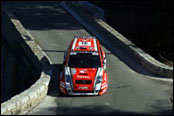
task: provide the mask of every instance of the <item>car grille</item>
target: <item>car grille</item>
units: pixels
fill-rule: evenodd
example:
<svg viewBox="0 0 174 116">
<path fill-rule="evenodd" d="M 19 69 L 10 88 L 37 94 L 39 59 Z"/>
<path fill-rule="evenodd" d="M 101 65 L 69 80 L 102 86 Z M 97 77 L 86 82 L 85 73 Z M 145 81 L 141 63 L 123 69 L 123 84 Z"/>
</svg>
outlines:
<svg viewBox="0 0 174 116">
<path fill-rule="evenodd" d="M 76 80 L 76 82 L 75 80 L 76 84 L 91 84 L 92 82 L 92 80 Z"/>
</svg>

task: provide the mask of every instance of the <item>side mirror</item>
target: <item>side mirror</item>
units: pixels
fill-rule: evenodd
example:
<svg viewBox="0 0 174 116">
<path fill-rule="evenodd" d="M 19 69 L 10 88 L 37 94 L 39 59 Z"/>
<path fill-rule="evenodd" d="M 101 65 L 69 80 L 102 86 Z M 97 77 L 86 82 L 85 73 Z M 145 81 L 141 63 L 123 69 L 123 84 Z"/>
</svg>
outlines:
<svg viewBox="0 0 174 116">
<path fill-rule="evenodd" d="M 64 60 L 66 58 L 67 52 L 64 52 Z"/>
<path fill-rule="evenodd" d="M 104 70 L 106 71 L 106 58 L 105 56 L 103 63 Z"/>
<path fill-rule="evenodd" d="M 64 60 L 63 65 L 65 65 L 65 61 Z"/>
<path fill-rule="evenodd" d="M 67 52 L 64 52 L 64 54 L 63 65 L 65 65 L 66 61 Z"/>
<path fill-rule="evenodd" d="M 106 57 L 104 57 L 104 61 L 103 61 L 105 65 L 106 63 Z"/>
</svg>

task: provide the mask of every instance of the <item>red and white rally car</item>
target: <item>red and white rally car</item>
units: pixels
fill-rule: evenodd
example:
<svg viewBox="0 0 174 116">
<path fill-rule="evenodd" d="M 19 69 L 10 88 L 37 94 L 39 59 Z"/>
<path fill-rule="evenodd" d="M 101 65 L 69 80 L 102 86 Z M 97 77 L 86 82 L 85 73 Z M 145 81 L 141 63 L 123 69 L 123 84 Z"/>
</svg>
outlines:
<svg viewBox="0 0 174 116">
<path fill-rule="evenodd" d="M 66 95 L 101 95 L 105 93 L 106 93 L 108 84 L 107 74 L 105 68 L 106 70 L 106 59 L 104 50 L 101 47 L 99 42 L 95 37 L 87 36 L 84 36 L 80 37 L 75 37 L 72 41 L 67 51 L 64 55 L 64 65 L 63 70 L 60 74 L 59 81 L 59 90 Z"/>
</svg>

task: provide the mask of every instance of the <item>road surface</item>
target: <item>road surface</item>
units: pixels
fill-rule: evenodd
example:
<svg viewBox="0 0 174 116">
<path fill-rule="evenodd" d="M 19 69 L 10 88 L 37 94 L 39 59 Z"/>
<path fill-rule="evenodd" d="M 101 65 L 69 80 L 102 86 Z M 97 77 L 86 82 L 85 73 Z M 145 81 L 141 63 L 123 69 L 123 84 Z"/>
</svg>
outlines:
<svg viewBox="0 0 174 116">
<path fill-rule="evenodd" d="M 64 52 L 67 50 L 70 43 L 74 36 L 83 35 L 90 35 L 78 22 L 59 5 L 59 2 L 23 2 L 4 2 L 7 7 L 16 15 L 24 26 L 36 40 L 36 41 L 46 53 L 52 61 L 53 75 L 50 82 L 48 94 L 43 101 L 43 102 L 36 107 L 31 111 L 27 114 L 34 115 L 42 115 L 46 114 L 51 115 L 72 114 L 79 115 L 84 114 L 88 115 L 93 114 L 115 114 L 113 115 L 122 114 L 133 114 L 137 115 L 142 114 L 173 114 L 173 105 L 170 99 L 173 93 L 173 83 L 164 82 L 159 80 L 155 80 L 148 77 L 156 78 L 157 76 L 147 71 L 132 59 L 120 50 L 119 52 L 114 52 L 106 48 L 104 44 L 102 44 L 104 49 L 106 53 L 107 61 L 108 84 L 108 89 L 107 93 L 101 96 L 73 96 L 75 97 L 60 96 L 58 89 L 58 76 L 62 67 L 63 57 Z M 126 62 L 121 59 L 127 59 Z M 121 57 L 120 54 L 124 54 Z"/>
</svg>

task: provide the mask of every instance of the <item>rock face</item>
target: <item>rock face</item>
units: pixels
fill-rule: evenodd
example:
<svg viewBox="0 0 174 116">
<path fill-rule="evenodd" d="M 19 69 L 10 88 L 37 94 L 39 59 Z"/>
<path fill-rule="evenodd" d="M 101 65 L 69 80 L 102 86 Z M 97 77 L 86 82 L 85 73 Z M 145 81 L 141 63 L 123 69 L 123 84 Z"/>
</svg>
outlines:
<svg viewBox="0 0 174 116">
<path fill-rule="evenodd" d="M 5 12 L 1 9 L 1 103 L 8 100 L 9 99 L 15 95 L 20 93 L 31 86 L 40 77 L 41 71 L 41 66 L 39 61 L 32 51 L 27 45 L 15 27 L 9 19 L 9 18 Z"/>
</svg>

